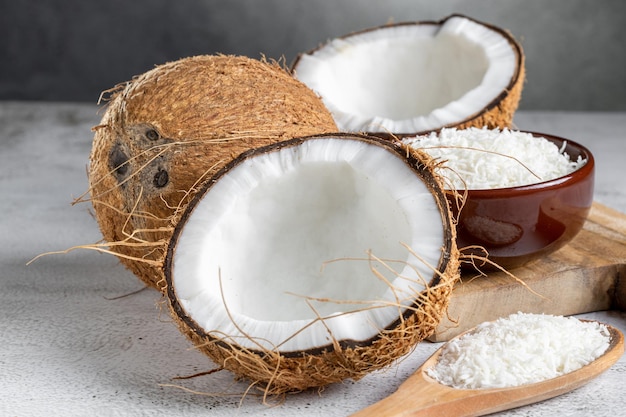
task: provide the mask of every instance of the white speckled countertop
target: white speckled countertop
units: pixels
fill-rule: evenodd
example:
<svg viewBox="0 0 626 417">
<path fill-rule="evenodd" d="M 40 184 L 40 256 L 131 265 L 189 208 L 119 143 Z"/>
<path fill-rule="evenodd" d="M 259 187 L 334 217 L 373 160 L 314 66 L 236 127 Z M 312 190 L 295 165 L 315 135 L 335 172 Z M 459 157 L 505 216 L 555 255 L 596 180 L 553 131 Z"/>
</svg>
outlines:
<svg viewBox="0 0 626 417">
<path fill-rule="evenodd" d="M 69 204 L 87 189 L 86 171 L 92 136 L 90 127 L 98 123 L 97 106 L 88 104 L 0 102 L 0 309 L 0 416 L 8 416 L 251 416 L 346 416 L 388 395 L 440 345 L 422 342 L 412 354 L 390 369 L 369 375 L 358 382 L 349 381 L 318 391 L 288 396 L 283 404 L 267 407 L 255 393 L 241 398 L 248 385 L 234 382 L 231 374 L 224 371 L 187 380 L 174 380 L 176 376 L 189 375 L 214 368 L 209 359 L 194 351 L 163 310 L 160 296 L 155 290 L 138 291 L 144 286 L 112 256 L 86 251 L 43 257 L 27 267 L 26 263 L 38 254 L 98 241 L 101 236 L 87 204 Z M 519 112 L 515 120 L 518 128 L 571 138 L 591 148 L 597 161 L 596 201 L 626 213 L 626 188 L 623 183 L 626 172 L 626 113 Z M 578 390 L 547 401 L 498 414 L 509 416 L 619 416 L 626 410 L 626 356 L 608 371 Z M 612 324 L 626 332 L 626 312 L 610 311 L 581 315 Z M 188 390 L 210 393 L 203 396 Z"/>
</svg>

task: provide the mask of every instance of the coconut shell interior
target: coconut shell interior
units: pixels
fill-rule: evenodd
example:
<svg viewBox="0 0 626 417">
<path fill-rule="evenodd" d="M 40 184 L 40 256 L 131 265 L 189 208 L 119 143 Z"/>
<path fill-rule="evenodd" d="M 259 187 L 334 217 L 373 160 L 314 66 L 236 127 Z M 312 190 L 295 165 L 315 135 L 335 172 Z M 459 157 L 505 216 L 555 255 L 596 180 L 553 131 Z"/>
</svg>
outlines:
<svg viewBox="0 0 626 417">
<path fill-rule="evenodd" d="M 400 33 L 398 44 L 409 42 L 408 33 L 416 28 L 413 36 L 423 36 L 416 33 L 431 33 L 431 38 L 436 38 L 440 30 L 451 21 L 465 21 L 467 25 L 456 28 L 460 34 L 468 27 L 477 27 L 478 32 L 493 33 L 497 39 L 502 39 L 514 57 L 514 69 L 507 83 L 483 105 L 465 116 L 449 119 L 442 116 L 444 107 L 437 108 L 439 123 L 426 128 L 419 128 L 423 123 L 415 120 L 431 114 L 414 114 L 414 120 L 399 121 L 408 117 L 404 115 L 396 120 L 392 117 L 384 114 L 377 114 L 366 124 L 361 125 L 357 130 L 385 138 L 399 138 L 418 135 L 448 127 L 466 128 L 471 127 L 503 128 L 511 126 L 514 114 L 519 104 L 525 79 L 525 59 L 522 46 L 508 30 L 458 14 L 454 14 L 438 21 L 423 21 L 394 23 L 350 33 L 327 42 L 313 49 L 298 55 L 291 67 L 292 72 L 320 94 L 334 114 L 340 129 L 347 130 L 341 120 L 346 119 L 351 126 L 355 122 L 350 119 L 360 119 L 366 117 L 359 114 L 350 106 L 344 108 L 346 99 L 334 103 L 335 98 L 325 97 L 326 85 L 334 85 L 329 81 L 334 77 L 343 77 L 347 74 L 355 73 L 355 77 L 364 78 L 362 89 L 368 89 L 368 83 L 373 84 L 370 88 L 369 94 L 363 94 L 362 100 L 373 100 L 381 103 L 387 100 L 380 97 L 380 87 L 374 84 L 389 85 L 389 95 L 394 105 L 403 100 L 394 98 L 409 94 L 417 98 L 426 94 L 419 87 L 415 90 L 409 88 L 414 72 L 394 76 L 393 83 L 388 80 L 366 79 L 358 73 L 362 69 L 363 74 L 369 74 L 367 67 L 376 66 L 376 62 L 397 67 L 403 67 L 408 63 L 402 62 L 390 64 L 386 54 L 389 48 L 380 48 L 380 44 L 394 45 L 394 35 L 384 35 L 388 32 Z M 350 56 L 358 55 L 352 49 L 369 44 L 374 52 L 367 65 L 354 64 L 349 71 L 338 67 L 339 63 L 333 63 L 334 56 L 344 54 Z M 331 90 L 329 95 L 335 95 L 337 90 L 350 91 L 349 83 L 338 82 Z M 448 84 L 443 84 L 441 92 L 429 92 L 432 96 L 442 97 L 447 94 Z M 403 125 L 404 131 L 386 128 L 377 129 L 382 124 Z M 313 78 L 314 71 L 310 71 L 314 64 L 319 66 L 320 79 Z M 447 65 L 465 68 L 464 63 L 452 61 Z M 412 50 L 407 48 L 406 54 L 420 55 L 420 49 Z M 439 64 L 427 58 L 428 65 L 437 68 Z M 299 77 L 298 70 L 306 71 L 306 75 Z M 457 76 L 462 77 L 464 69 L 459 69 Z M 457 112 L 459 107 L 457 103 L 453 112 Z M 426 47 L 424 53 L 425 58 L 429 51 Z M 473 45 L 473 39 L 467 43 Z M 360 104 L 354 107 L 364 107 Z M 388 78 L 385 71 L 383 76 Z M 402 76 L 407 77 L 403 82 Z"/>
<path fill-rule="evenodd" d="M 216 184 L 232 170 L 257 155 L 278 150 L 285 147 L 296 146 L 321 136 L 299 138 L 249 151 L 229 163 L 201 188 L 187 207 L 177 225 L 168 248 L 165 266 L 167 294 L 174 319 L 182 331 L 198 349 L 206 354 L 221 367 L 248 381 L 269 395 L 300 391 L 350 379 L 357 380 L 371 372 L 388 366 L 407 353 L 418 343 L 431 335 L 445 313 L 454 284 L 459 278 L 459 254 L 456 244 L 456 232 L 446 196 L 440 181 L 434 173 L 431 160 L 422 152 L 376 138 L 344 134 L 333 134 L 337 139 L 370 141 L 385 147 L 398 154 L 416 173 L 416 181 L 423 181 L 436 200 L 444 231 L 444 243 L 440 250 L 439 264 L 423 291 L 415 295 L 410 307 L 405 309 L 394 322 L 370 339 L 357 341 L 332 339 L 328 344 L 299 351 L 282 351 L 278 349 L 259 349 L 243 347 L 233 342 L 234 338 L 213 329 L 206 329 L 190 316 L 179 297 L 173 271 L 178 241 L 195 209 Z"/>
</svg>

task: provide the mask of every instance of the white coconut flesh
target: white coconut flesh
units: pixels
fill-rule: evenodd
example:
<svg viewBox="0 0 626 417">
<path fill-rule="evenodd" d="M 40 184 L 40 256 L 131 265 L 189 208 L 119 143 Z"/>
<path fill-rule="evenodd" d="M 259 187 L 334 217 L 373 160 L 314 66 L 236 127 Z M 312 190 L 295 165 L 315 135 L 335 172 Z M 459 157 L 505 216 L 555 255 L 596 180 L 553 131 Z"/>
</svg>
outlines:
<svg viewBox="0 0 626 417">
<path fill-rule="evenodd" d="M 359 343 L 375 338 L 381 329 L 389 328 L 437 275 L 446 245 L 444 224 L 438 203 L 423 179 L 408 165 L 402 152 L 392 151 L 391 144 L 334 137 L 316 137 L 242 158 L 211 183 L 189 207 L 172 240 L 166 265 L 170 295 L 182 315 L 204 333 L 246 349 L 291 352 L 307 351 L 330 345 L 333 340 Z"/>
<path fill-rule="evenodd" d="M 519 53 L 503 33 L 473 20 L 460 16 L 453 16 L 440 23 L 423 23 L 390 25 L 335 39 L 310 53 L 300 55 L 294 66 L 295 76 L 319 94 L 334 117 L 339 128 L 344 131 L 392 132 L 422 132 L 464 121 L 484 109 L 509 87 L 519 65 Z"/>
</svg>

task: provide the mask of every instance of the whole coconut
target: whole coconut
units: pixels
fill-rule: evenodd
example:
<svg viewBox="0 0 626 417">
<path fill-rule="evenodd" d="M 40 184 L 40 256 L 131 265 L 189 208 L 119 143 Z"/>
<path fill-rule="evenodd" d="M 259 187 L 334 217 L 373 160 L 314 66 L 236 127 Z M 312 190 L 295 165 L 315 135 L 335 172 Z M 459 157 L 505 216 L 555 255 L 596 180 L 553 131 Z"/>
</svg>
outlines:
<svg viewBox="0 0 626 417">
<path fill-rule="evenodd" d="M 190 57 L 161 65 L 109 91 L 109 102 L 100 124 L 96 126 L 88 174 L 91 199 L 99 226 L 108 246 L 130 270 L 148 285 L 163 290 L 165 284 L 162 267 L 165 252 L 178 215 L 188 203 L 197 187 L 243 151 L 292 138 L 337 130 L 332 117 L 318 96 L 276 63 L 251 59 L 246 57 L 217 55 Z"/>
</svg>

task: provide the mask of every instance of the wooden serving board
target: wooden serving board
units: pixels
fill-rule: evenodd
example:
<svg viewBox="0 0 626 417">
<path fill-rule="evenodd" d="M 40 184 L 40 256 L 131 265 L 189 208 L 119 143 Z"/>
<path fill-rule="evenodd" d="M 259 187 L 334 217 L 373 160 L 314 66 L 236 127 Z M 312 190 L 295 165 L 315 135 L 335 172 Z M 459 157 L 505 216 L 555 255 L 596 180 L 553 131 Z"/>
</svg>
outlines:
<svg viewBox="0 0 626 417">
<path fill-rule="evenodd" d="M 435 342 L 445 341 L 485 321 L 489 321 L 518 312 L 568 315 L 613 309 L 626 310 L 626 215 L 596 202 L 592 207 L 588 219 L 580 233 L 566 246 L 545 258 L 530 264 L 510 271 L 518 280 L 501 271 L 491 272 L 486 276 L 464 273 L 461 280 L 455 287 L 449 306 L 448 313 L 429 340 Z"/>
</svg>

